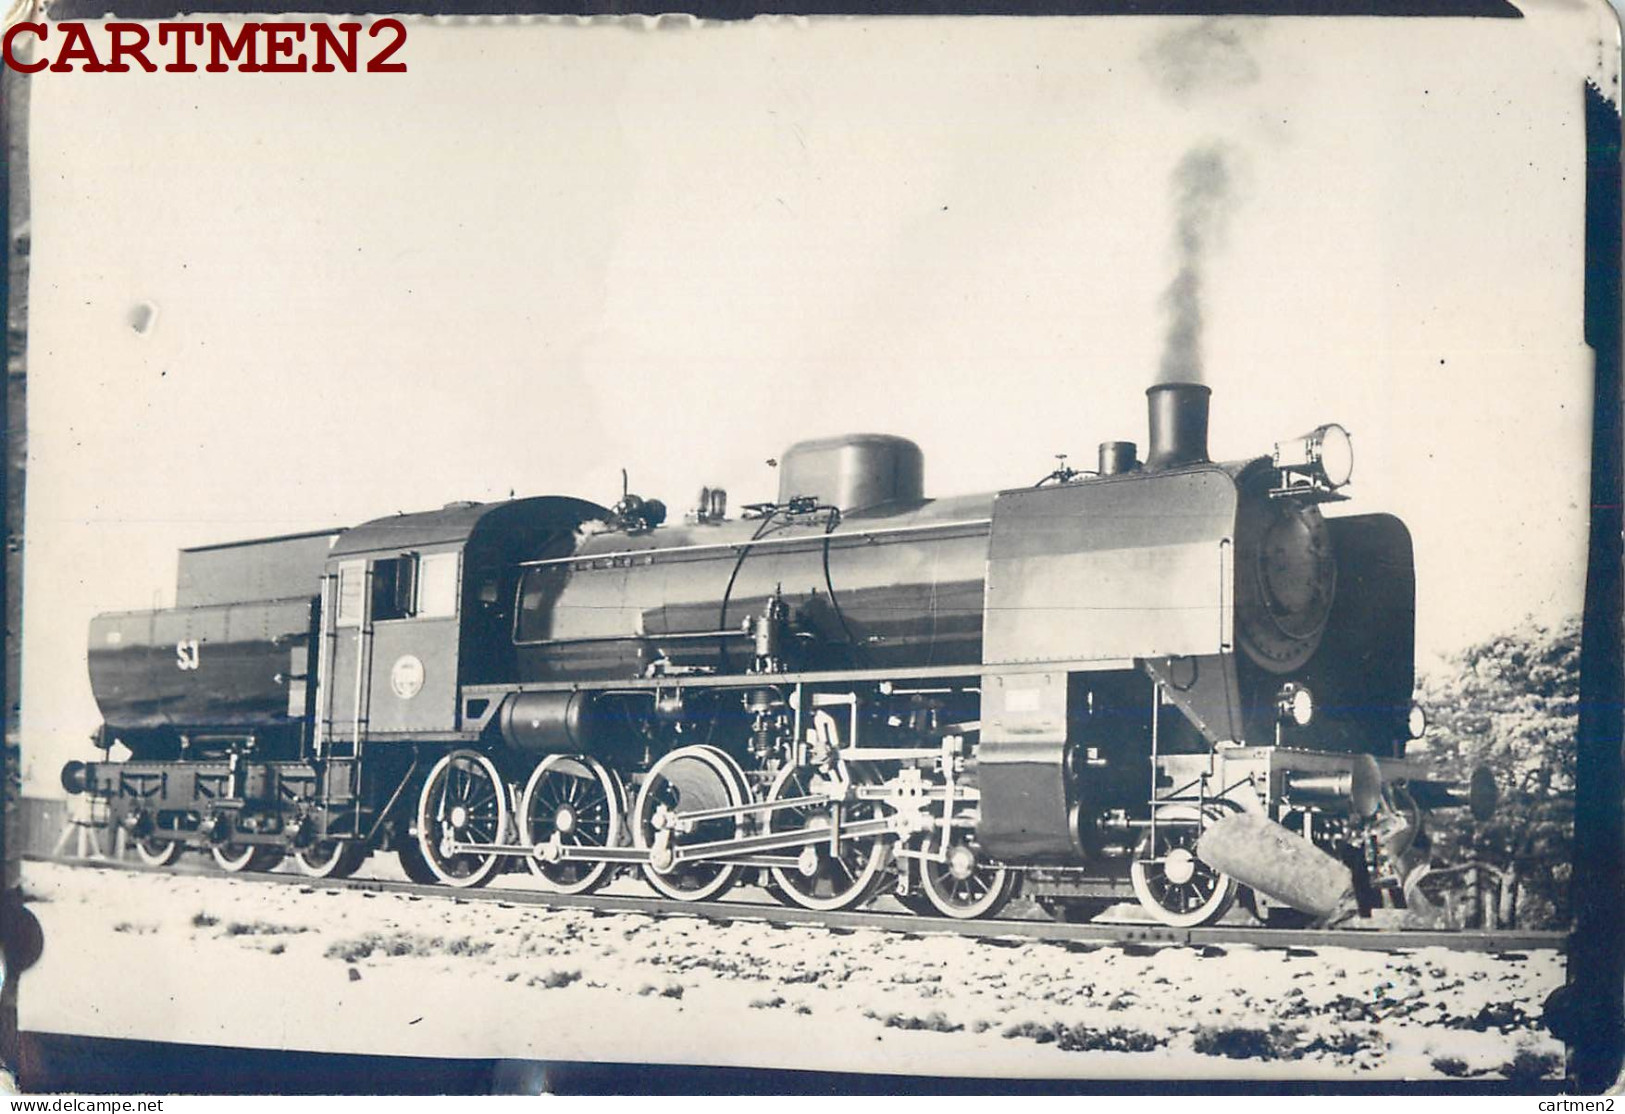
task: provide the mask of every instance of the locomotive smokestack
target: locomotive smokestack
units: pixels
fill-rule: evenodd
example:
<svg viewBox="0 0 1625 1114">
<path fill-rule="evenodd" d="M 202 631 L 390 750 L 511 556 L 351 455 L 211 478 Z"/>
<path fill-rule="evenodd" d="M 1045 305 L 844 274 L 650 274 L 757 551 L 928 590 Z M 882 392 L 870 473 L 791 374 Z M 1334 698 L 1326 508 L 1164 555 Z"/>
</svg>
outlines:
<svg viewBox="0 0 1625 1114">
<path fill-rule="evenodd" d="M 1145 466 L 1149 469 L 1167 468 L 1208 461 L 1207 444 L 1210 389 L 1202 384 L 1170 382 L 1157 384 L 1147 389 L 1149 420 L 1149 451 Z"/>
</svg>

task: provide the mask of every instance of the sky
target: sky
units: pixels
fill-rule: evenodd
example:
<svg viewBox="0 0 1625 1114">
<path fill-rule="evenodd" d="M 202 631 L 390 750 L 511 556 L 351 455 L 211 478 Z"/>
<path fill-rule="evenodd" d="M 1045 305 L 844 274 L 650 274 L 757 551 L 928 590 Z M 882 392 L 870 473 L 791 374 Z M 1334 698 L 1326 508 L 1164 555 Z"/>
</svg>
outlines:
<svg viewBox="0 0 1625 1114">
<path fill-rule="evenodd" d="M 91 615 L 171 603 L 178 547 L 337 525 L 463 500 L 558 492 L 613 502 L 625 467 L 635 491 L 685 509 L 703 484 L 726 486 L 733 507 L 776 493 L 768 461 L 796 439 L 863 430 L 903 434 L 923 446 L 928 495 L 1030 485 L 1063 453 L 1088 468 L 1099 440 L 1145 440 L 1145 391 L 1175 351 L 1213 387 L 1211 447 L 1216 459 L 1252 456 L 1328 420 L 1354 434 L 1353 513 L 1387 511 L 1407 519 L 1418 553 L 1418 645 L 1425 661 L 1534 617 L 1546 622 L 1580 610 L 1586 533 L 1590 359 L 1582 337 L 1584 80 L 1618 95 L 1618 25 L 1602 3 L 1543 0 L 1521 20 L 772 18 L 723 25 L 680 19 L 409 20 L 405 75 L 49 74 L 32 81 L 32 254 L 22 722 L 27 788 L 46 793 L 98 723 L 84 664 Z"/>
</svg>

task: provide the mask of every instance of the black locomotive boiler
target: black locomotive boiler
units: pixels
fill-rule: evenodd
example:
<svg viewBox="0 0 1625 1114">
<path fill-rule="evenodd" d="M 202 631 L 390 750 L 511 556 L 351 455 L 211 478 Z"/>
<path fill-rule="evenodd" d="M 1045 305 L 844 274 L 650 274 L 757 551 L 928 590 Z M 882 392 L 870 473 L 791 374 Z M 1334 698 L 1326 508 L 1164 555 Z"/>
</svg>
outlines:
<svg viewBox="0 0 1625 1114">
<path fill-rule="evenodd" d="M 1208 388 L 1168 383 L 1149 389 L 1150 452 L 1123 441 L 1102 444 L 1098 473 L 1058 472 L 1036 486 L 956 498 L 925 498 L 921 451 L 904 439 L 872 434 L 798 443 L 781 458 L 779 499 L 728 518 L 722 493 L 709 491 L 682 524 L 666 524 L 663 505 L 628 495 L 612 508 L 563 497 L 524 498 L 382 518 L 350 529 L 182 551 L 176 608 L 96 617 L 88 656 L 105 760 L 67 766 L 64 785 L 86 794 L 154 866 L 197 848 L 231 871 L 269 869 L 290 852 L 310 875 L 345 876 L 376 850 L 394 851 L 412 878 L 471 887 L 522 864 L 555 890 L 585 893 L 630 870 L 670 900 L 711 900 L 741 881 L 763 885 L 781 901 L 820 910 L 855 907 L 886 891 L 920 914 L 992 915 L 1020 885 L 1054 912 L 1133 894 L 1159 921 L 1189 926 L 1217 920 L 1244 888 L 1263 914 L 1283 904 L 1327 914 L 1279 865 L 1306 860 L 1364 908 L 1404 905 L 1427 868 L 1426 811 L 1463 802 L 1456 785 L 1430 780 L 1404 749 L 1421 728 L 1413 701 L 1414 570 L 1407 528 L 1387 514 L 1323 516 L 1353 468 L 1347 433 L 1331 424 L 1255 458 L 1218 464 L 1207 459 Z M 1267 826 L 1253 842 L 1205 840 L 1238 815 Z"/>
</svg>

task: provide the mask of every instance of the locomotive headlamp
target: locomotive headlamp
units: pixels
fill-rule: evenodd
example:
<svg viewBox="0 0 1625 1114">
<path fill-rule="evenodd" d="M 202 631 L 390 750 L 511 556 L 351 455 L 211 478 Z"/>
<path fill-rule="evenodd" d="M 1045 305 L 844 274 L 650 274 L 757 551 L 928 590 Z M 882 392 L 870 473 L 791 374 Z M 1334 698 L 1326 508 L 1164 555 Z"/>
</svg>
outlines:
<svg viewBox="0 0 1625 1114">
<path fill-rule="evenodd" d="M 1410 739 L 1418 739 L 1423 736 L 1428 726 L 1428 719 L 1425 711 L 1420 704 L 1412 704 L 1408 714 L 1407 727 Z"/>
<path fill-rule="evenodd" d="M 1300 437 L 1275 444 L 1273 463 L 1277 469 L 1287 473 L 1305 473 L 1334 489 L 1347 484 L 1352 476 L 1353 457 L 1351 437 L 1342 426 L 1330 422 Z"/>
<path fill-rule="evenodd" d="M 1283 723 L 1291 723 L 1301 727 L 1307 726 L 1313 719 L 1315 708 L 1313 693 L 1306 687 L 1293 683 L 1286 683 L 1280 690 L 1277 697 L 1277 715 Z"/>
</svg>

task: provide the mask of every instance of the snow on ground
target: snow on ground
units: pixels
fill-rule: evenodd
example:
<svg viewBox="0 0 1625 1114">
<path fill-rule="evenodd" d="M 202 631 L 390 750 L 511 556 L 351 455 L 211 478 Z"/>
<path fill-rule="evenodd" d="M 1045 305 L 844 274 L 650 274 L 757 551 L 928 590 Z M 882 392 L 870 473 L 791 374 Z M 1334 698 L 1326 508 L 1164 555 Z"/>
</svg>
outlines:
<svg viewBox="0 0 1625 1114">
<path fill-rule="evenodd" d="M 29 862 L 23 880 L 47 942 L 40 963 L 22 977 L 19 1022 L 23 1029 L 194 1043 L 427 1056 L 695 1063 L 939 1075 L 1071 1077 L 1394 1079 L 1455 1077 L 1535 1079 L 1561 1074 L 1562 1048 L 1540 1025 L 1541 1002 L 1564 978 L 1562 956 L 1550 951 L 1500 956 L 1429 949 L 1396 955 L 1347 949 L 1161 948 L 972 939 L 567 910 L 257 883 L 233 878 L 87 870 Z"/>
</svg>

